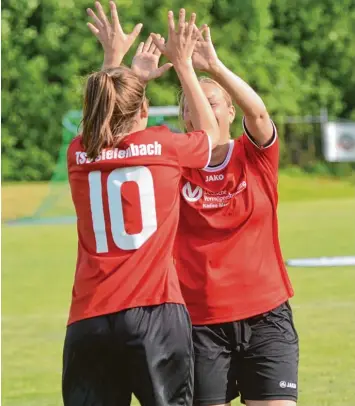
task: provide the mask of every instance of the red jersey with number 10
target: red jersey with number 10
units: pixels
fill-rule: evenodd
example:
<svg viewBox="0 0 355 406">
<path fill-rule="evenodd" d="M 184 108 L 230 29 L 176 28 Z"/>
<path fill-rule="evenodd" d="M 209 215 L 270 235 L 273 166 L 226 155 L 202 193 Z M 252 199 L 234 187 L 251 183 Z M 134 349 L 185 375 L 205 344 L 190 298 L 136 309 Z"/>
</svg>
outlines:
<svg viewBox="0 0 355 406">
<path fill-rule="evenodd" d="M 187 134 L 174 134 L 167 127 L 161 126 L 134 133 L 126 137 L 117 148 L 103 150 L 94 162 L 88 159 L 82 145 L 82 136 L 76 137 L 69 147 L 67 155 L 70 187 L 77 216 L 78 246 L 78 255 L 69 320 L 69 324 L 82 319 L 115 312 L 132 307 L 156 305 L 163 303 L 184 303 L 172 257 L 172 251 L 178 223 L 180 200 L 178 188 L 183 167 L 202 168 L 208 164 L 210 156 L 209 138 L 203 131 Z"/>
<path fill-rule="evenodd" d="M 175 259 L 182 290 L 193 324 L 210 324 L 228 322 L 247 318 L 269 311 L 287 300 L 293 293 L 282 258 L 278 235 L 277 210 L 277 178 L 279 154 L 279 144 L 275 129 L 273 142 L 267 148 L 259 148 L 246 132 L 237 140 L 231 141 L 226 159 L 221 165 L 200 170 L 186 170 L 182 179 L 181 190 L 182 199 L 180 220 L 176 242 Z"/>
</svg>

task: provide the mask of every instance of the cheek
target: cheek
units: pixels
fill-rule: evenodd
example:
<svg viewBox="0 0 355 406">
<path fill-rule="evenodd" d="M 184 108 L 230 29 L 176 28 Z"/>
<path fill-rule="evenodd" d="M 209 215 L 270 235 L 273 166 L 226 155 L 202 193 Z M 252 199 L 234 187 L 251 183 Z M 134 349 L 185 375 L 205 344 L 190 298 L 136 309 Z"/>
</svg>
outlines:
<svg viewBox="0 0 355 406">
<path fill-rule="evenodd" d="M 229 116 L 228 111 L 220 107 L 215 107 L 217 108 L 213 108 L 214 113 L 217 120 L 220 126 L 224 126 L 229 124 Z"/>
</svg>

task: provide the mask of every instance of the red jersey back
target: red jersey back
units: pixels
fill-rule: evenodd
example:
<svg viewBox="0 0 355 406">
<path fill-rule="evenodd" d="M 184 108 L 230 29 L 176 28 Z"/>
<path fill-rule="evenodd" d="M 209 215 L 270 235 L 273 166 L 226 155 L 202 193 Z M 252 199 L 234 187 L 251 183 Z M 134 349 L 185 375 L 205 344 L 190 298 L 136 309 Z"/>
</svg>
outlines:
<svg viewBox="0 0 355 406">
<path fill-rule="evenodd" d="M 243 319 L 268 311 L 286 301 L 293 293 L 282 258 L 278 235 L 277 210 L 277 178 L 279 154 L 279 144 L 275 130 L 273 142 L 267 148 L 259 148 L 245 132 L 239 139 L 230 142 L 228 155 L 221 165 L 200 170 L 185 170 L 181 185 L 182 204 L 180 220 L 174 254 L 183 295 L 192 319 L 193 324 L 213 324 Z"/>
<path fill-rule="evenodd" d="M 78 254 L 69 323 L 86 318 L 115 312 L 132 307 L 155 305 L 170 302 L 184 304 L 172 258 L 173 244 L 178 223 L 179 211 L 179 191 L 178 187 L 183 167 L 203 167 L 208 164 L 210 153 L 209 137 L 202 131 L 188 134 L 174 134 L 166 127 L 154 127 L 129 135 L 115 148 L 103 150 L 95 161 L 88 160 L 82 144 L 82 136 L 77 136 L 70 145 L 67 154 L 70 187 L 77 216 L 78 246 Z"/>
</svg>

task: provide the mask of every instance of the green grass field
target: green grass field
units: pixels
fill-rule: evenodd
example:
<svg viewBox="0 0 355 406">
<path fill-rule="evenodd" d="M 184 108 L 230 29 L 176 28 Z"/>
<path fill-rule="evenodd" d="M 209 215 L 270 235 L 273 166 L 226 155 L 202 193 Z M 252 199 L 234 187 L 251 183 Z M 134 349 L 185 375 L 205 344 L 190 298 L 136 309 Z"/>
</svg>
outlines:
<svg viewBox="0 0 355 406">
<path fill-rule="evenodd" d="M 57 406 L 61 404 L 61 354 L 76 257 L 76 233 L 74 225 L 2 227 L 2 401 L 4 406 Z M 301 352 L 300 371 L 300 406 L 355 406 L 355 268 L 345 267 L 341 268 L 299 268 L 289 269 L 296 293 L 292 303 L 300 339 Z M 355 191 L 349 183 L 306 178 L 298 179 L 282 176 L 280 180 L 281 201 L 279 212 L 281 239 L 285 258 L 330 255 L 355 255 Z M 44 196 L 46 187 L 42 185 L 5 185 L 2 198 L 4 219 L 29 214 Z"/>
</svg>

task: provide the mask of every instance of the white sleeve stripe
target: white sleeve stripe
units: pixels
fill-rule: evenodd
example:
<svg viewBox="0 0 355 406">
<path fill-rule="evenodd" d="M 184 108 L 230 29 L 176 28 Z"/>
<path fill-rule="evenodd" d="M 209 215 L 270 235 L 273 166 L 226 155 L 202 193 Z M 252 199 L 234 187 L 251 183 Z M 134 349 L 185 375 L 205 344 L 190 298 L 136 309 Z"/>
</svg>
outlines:
<svg viewBox="0 0 355 406">
<path fill-rule="evenodd" d="M 208 139 L 209 152 L 208 157 L 207 164 L 201 169 L 204 169 L 208 167 L 210 163 L 211 159 L 212 151 L 212 142 L 210 136 L 206 134 L 206 135 Z"/>
<path fill-rule="evenodd" d="M 246 126 L 245 121 L 245 117 L 243 117 L 242 123 L 244 132 L 247 137 L 252 144 L 259 149 L 262 150 L 269 148 L 276 142 L 277 138 L 277 132 L 276 127 L 273 121 L 271 119 L 271 121 L 273 128 L 273 132 L 271 140 L 272 140 L 271 143 L 266 146 L 261 146 L 259 145 L 254 141 L 252 136 Z"/>
</svg>

